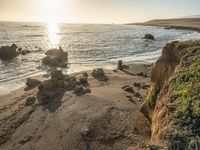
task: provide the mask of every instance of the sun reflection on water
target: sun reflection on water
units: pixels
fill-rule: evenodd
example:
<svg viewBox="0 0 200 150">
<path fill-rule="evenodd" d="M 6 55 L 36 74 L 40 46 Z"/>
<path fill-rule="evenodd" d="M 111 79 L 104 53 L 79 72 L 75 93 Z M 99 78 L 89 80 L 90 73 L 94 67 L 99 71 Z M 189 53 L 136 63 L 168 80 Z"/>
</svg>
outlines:
<svg viewBox="0 0 200 150">
<path fill-rule="evenodd" d="M 55 47 L 59 45 L 60 41 L 60 38 L 58 34 L 60 30 L 59 25 L 59 23 L 57 22 L 50 21 L 46 23 L 46 25 L 48 32 L 48 38 L 51 46 Z"/>
</svg>

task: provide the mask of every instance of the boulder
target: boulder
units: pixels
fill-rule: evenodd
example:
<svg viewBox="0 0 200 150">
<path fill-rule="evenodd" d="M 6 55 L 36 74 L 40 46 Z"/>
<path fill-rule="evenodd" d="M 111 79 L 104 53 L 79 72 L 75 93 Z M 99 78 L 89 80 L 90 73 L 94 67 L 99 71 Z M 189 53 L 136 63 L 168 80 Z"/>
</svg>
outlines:
<svg viewBox="0 0 200 150">
<path fill-rule="evenodd" d="M 26 83 L 27 87 L 32 88 L 37 86 L 41 84 L 41 81 L 40 81 L 36 79 L 31 78 L 27 78 Z"/>
<path fill-rule="evenodd" d="M 17 48 L 16 44 L 12 44 L 11 46 L 4 46 L 0 47 L 0 58 L 5 59 L 13 58 L 17 56 L 18 55 L 17 52 Z"/>
<path fill-rule="evenodd" d="M 86 88 L 82 86 L 76 86 L 74 90 L 74 94 L 78 95 L 76 96 L 81 96 L 87 93 L 91 93 L 91 90 L 88 88 Z"/>
<path fill-rule="evenodd" d="M 42 59 L 42 63 L 51 67 L 57 66 L 58 67 L 66 67 L 67 65 L 68 57 L 68 53 L 63 51 L 64 50 L 60 47 L 59 49 L 51 49 L 49 50 L 45 53 L 46 55 L 47 56 Z"/>
<path fill-rule="evenodd" d="M 120 70 L 123 70 L 123 63 L 120 59 L 118 62 L 118 67 L 116 67 Z"/>
<path fill-rule="evenodd" d="M 155 40 L 154 36 L 150 34 L 144 34 L 146 35 L 142 38 L 144 39 L 151 40 Z"/>
<path fill-rule="evenodd" d="M 63 92 L 61 91 L 64 91 L 65 84 L 64 83 L 64 77 L 61 70 L 53 70 L 51 73 L 51 79 L 45 81 L 41 84 L 38 86 L 38 90 L 37 97 L 39 104 L 45 104 L 49 102 L 49 98 L 50 99 L 59 94 Z"/>
<path fill-rule="evenodd" d="M 74 89 L 78 84 L 77 79 L 73 76 L 66 76 L 64 79 L 64 83 L 65 85 L 64 86 L 65 90 L 70 91 Z"/>
<path fill-rule="evenodd" d="M 133 88 L 134 87 L 132 87 L 128 85 L 125 85 L 127 86 L 122 87 L 123 90 L 129 93 L 130 93 L 134 94 L 135 92 Z"/>
<path fill-rule="evenodd" d="M 96 68 L 98 69 L 94 69 L 91 75 L 96 79 L 100 81 L 107 81 L 108 79 L 108 78 L 105 74 L 103 69 L 101 68 Z"/>
<path fill-rule="evenodd" d="M 34 104 L 36 100 L 36 98 L 34 97 L 29 97 L 26 99 L 25 106 L 30 106 Z"/>
<path fill-rule="evenodd" d="M 130 69 L 129 68 L 129 66 L 128 65 L 124 65 L 122 61 L 120 61 L 122 60 L 118 61 L 118 70 Z"/>
<path fill-rule="evenodd" d="M 146 73 L 142 72 L 140 72 L 136 74 L 138 75 L 136 76 L 148 77 Z"/>
<path fill-rule="evenodd" d="M 80 84 L 85 85 L 89 85 L 87 77 L 84 77 L 84 76 L 79 79 Z"/>
</svg>

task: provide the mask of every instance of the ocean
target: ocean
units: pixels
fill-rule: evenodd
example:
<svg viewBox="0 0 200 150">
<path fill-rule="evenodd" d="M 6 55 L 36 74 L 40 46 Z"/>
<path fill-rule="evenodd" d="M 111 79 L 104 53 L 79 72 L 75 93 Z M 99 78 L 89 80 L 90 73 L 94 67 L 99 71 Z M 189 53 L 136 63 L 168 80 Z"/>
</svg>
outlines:
<svg viewBox="0 0 200 150">
<path fill-rule="evenodd" d="M 0 46 L 10 45 L 14 42 L 19 47 L 33 51 L 26 55 L 21 55 L 11 60 L 4 61 L 0 59 L 0 85 L 25 78 L 29 76 L 46 73 L 50 69 L 46 66 L 42 65 L 41 60 L 44 56 L 45 51 L 51 48 L 58 48 L 60 45 L 69 55 L 69 63 L 68 68 L 64 69 L 65 72 L 72 73 L 85 70 L 89 70 L 98 67 L 103 67 L 108 69 L 112 69 L 116 68 L 118 60 L 123 60 L 124 62 L 147 63 L 152 63 L 156 61 L 161 54 L 161 51 L 163 47 L 167 42 L 175 40 L 183 41 L 200 39 L 200 33 L 191 31 L 172 29 L 168 30 L 160 27 L 149 27 L 129 25 L 121 25 L 77 24 L 61 24 L 51 23 L 47 24 L 43 23 L 28 23 L 6 22 L 0 22 Z M 148 41 L 141 39 L 147 33 L 155 36 L 156 41 Z"/>
</svg>

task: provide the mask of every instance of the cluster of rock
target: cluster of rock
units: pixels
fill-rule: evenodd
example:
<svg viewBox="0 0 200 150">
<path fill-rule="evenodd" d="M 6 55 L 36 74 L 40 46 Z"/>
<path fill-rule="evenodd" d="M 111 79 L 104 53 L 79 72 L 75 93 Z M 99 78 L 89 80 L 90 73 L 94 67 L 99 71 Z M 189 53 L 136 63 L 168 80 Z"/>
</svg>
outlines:
<svg viewBox="0 0 200 150">
<path fill-rule="evenodd" d="M 87 93 L 91 93 L 91 91 L 89 88 L 88 77 L 90 76 L 85 72 L 83 73 L 79 76 L 78 77 L 66 75 L 62 74 L 62 71 L 60 70 L 54 70 L 51 72 L 51 76 L 50 79 L 42 82 L 36 79 L 28 78 L 27 79 L 26 84 L 28 89 L 38 87 L 37 99 L 39 104 L 45 104 L 47 103 L 53 98 L 57 95 L 62 94 L 67 91 L 73 91 L 74 94 L 78 96 L 81 96 Z M 106 81 L 109 79 L 108 78 L 105 74 L 103 69 L 99 68 L 96 69 L 95 68 L 91 74 L 96 80 L 102 81 Z M 28 106 L 32 105 L 35 101 L 35 99 L 31 97 L 29 98 L 28 98 L 25 105 Z"/>
<path fill-rule="evenodd" d="M 122 87 L 123 90 L 131 94 L 135 97 L 139 99 L 142 99 L 143 98 L 141 94 L 138 92 L 134 90 L 133 86 L 129 85 L 126 85 Z M 135 86 L 138 87 L 138 86 L 139 85 Z M 135 84 L 134 83 L 134 85 L 135 85 Z"/>
<path fill-rule="evenodd" d="M 68 53 L 63 51 L 64 50 L 60 47 L 59 49 L 52 49 L 48 50 L 45 54 L 47 56 L 42 59 L 42 63 L 51 67 L 67 67 L 68 55 Z"/>
<path fill-rule="evenodd" d="M 17 45 L 15 44 L 10 45 L 12 46 L 4 46 L 0 47 L 0 58 L 4 59 L 8 59 L 13 58 L 19 55 L 19 54 L 24 55 L 25 55 L 31 52 L 32 51 L 24 49 L 17 47 Z"/>
<path fill-rule="evenodd" d="M 50 99 L 51 99 L 57 95 L 65 92 L 66 91 L 71 91 L 78 96 L 80 96 L 91 92 L 91 91 L 88 87 L 89 84 L 86 76 L 84 75 L 87 73 L 84 73 L 78 80 L 77 78 L 73 76 L 63 75 L 61 70 L 55 70 L 51 72 L 51 79 L 45 81 L 41 83 L 38 87 L 37 99 L 40 104 L 44 104 L 48 103 Z"/>
</svg>

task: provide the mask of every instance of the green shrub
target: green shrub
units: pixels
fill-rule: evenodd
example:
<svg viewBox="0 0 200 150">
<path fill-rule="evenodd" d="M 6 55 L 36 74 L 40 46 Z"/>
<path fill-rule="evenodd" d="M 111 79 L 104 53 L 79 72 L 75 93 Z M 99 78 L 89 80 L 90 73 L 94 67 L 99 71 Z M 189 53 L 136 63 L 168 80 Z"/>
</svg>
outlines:
<svg viewBox="0 0 200 150">
<path fill-rule="evenodd" d="M 172 98 L 174 94 L 174 98 L 173 101 L 170 105 L 175 106 L 177 106 L 173 108 L 175 109 L 172 114 L 172 119 L 171 124 L 169 128 L 164 135 L 170 142 L 171 143 L 170 148 L 173 150 L 196 150 L 200 149 L 200 61 L 199 50 L 200 46 L 196 48 L 196 45 L 200 45 L 200 42 L 194 41 L 196 42 L 188 42 L 179 44 L 178 46 L 185 47 L 192 46 L 187 49 L 189 53 L 193 53 L 196 58 L 197 56 L 197 59 L 193 61 L 191 65 L 186 68 L 183 68 L 176 73 L 170 80 L 170 84 L 172 88 Z"/>
</svg>

